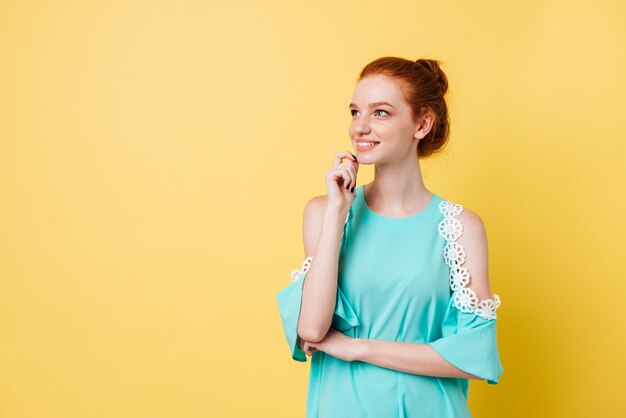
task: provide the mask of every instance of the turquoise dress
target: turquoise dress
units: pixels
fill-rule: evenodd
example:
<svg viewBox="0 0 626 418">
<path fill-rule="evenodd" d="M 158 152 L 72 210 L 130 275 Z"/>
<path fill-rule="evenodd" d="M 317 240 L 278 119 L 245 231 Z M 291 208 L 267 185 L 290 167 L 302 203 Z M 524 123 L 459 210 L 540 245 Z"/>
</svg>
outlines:
<svg viewBox="0 0 626 418">
<path fill-rule="evenodd" d="M 356 196 L 344 223 L 339 256 L 337 300 L 331 327 L 351 337 L 428 344 L 450 363 L 461 369 L 484 379 L 490 384 L 496 384 L 503 372 L 496 341 L 496 310 L 500 304 L 499 295 L 493 294 L 493 299 L 479 300 L 471 288 L 470 273 L 463 267 L 465 252 L 456 241 L 464 229 L 457 216 L 464 208 L 434 194 L 428 206 L 416 215 L 402 218 L 391 218 L 377 214 L 366 205 L 362 185 L 355 189 Z M 362 361 L 347 362 L 320 351 L 312 353 L 306 409 L 306 418 L 413 418 L 472 417 L 467 403 L 469 382 L 467 378 L 450 378 L 419 375 L 393 370 Z M 293 360 L 307 362 L 307 357 L 297 344 L 297 327 L 302 297 L 302 286 L 313 259 L 307 256 L 300 269 L 292 270 L 291 282 L 277 294 L 277 300 L 285 335 Z"/>
</svg>

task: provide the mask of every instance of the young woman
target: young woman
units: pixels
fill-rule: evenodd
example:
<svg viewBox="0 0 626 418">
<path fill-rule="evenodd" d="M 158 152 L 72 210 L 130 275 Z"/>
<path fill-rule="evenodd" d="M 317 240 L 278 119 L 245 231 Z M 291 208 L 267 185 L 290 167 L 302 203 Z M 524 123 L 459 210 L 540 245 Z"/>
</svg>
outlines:
<svg viewBox="0 0 626 418">
<path fill-rule="evenodd" d="M 349 133 L 356 156 L 348 152 L 337 152 L 333 167 L 326 172 L 327 195 L 313 197 L 305 206 L 303 227 L 305 258 L 301 268 L 292 271 L 292 282 L 277 295 L 285 335 L 294 360 L 305 362 L 311 355 L 311 365 L 306 410 L 308 418 L 471 417 L 467 402 L 469 379 L 480 379 L 496 385 L 503 372 L 496 341 L 496 310 L 500 305 L 498 294 L 491 294 L 488 277 L 487 239 L 484 224 L 477 214 L 430 191 L 424 186 L 419 160 L 441 150 L 448 140 L 449 125 L 446 101 L 447 79 L 436 60 L 420 59 L 413 61 L 395 57 L 384 57 L 371 62 L 362 70 L 349 108 L 352 116 Z M 356 186 L 359 164 L 375 164 L 375 175 L 372 183 Z"/>
</svg>

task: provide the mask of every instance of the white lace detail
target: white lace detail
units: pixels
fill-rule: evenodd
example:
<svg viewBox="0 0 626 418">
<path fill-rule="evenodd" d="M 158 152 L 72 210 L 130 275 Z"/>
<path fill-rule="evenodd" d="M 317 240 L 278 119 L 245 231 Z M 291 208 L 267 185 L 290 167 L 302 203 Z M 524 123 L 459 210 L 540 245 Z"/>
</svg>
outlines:
<svg viewBox="0 0 626 418">
<path fill-rule="evenodd" d="M 290 279 L 291 277 L 291 282 L 296 282 L 310 267 L 312 261 L 312 257 L 310 256 L 303 261 L 302 265 L 301 270 L 295 269 L 291 272 Z"/>
<path fill-rule="evenodd" d="M 310 267 L 313 258 L 314 257 L 310 256 L 303 261 L 302 266 L 300 270 L 296 269 L 292 270 L 290 277 L 292 283 L 297 281 Z M 344 224 L 347 223 L 351 213 L 351 211 L 349 211 L 345 219 Z M 343 241 L 343 232 L 341 240 Z"/>
<path fill-rule="evenodd" d="M 463 233 L 463 227 L 460 221 L 454 217 L 463 211 L 462 205 L 453 203 L 449 201 L 445 200 L 439 203 L 439 211 L 444 215 L 444 219 L 439 223 L 438 228 L 440 234 L 446 241 L 443 254 L 445 263 L 450 267 L 450 286 L 453 291 L 453 297 L 455 305 L 461 312 L 468 313 L 473 313 L 486 319 L 497 319 L 496 310 L 500 305 L 500 297 L 495 293 L 491 299 L 479 300 L 474 290 L 468 287 L 470 280 L 470 274 L 467 269 L 461 266 L 465 261 L 466 255 L 462 246 L 456 242 L 457 238 Z"/>
</svg>

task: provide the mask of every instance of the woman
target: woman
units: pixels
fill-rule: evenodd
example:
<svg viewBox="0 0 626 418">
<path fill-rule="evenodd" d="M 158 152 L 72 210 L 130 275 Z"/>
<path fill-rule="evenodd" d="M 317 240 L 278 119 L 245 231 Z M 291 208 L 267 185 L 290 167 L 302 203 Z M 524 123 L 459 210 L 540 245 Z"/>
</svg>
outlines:
<svg viewBox="0 0 626 418">
<path fill-rule="evenodd" d="M 349 133 L 356 154 L 337 152 L 334 167 L 326 172 L 327 195 L 312 198 L 305 206 L 303 232 L 306 257 L 301 269 L 292 271 L 292 282 L 277 295 L 286 337 L 294 360 L 306 362 L 306 355 L 312 356 L 306 409 L 308 418 L 471 417 L 467 402 L 469 379 L 480 379 L 496 385 L 503 372 L 496 341 L 496 310 L 500 304 L 499 296 L 491 293 L 488 278 L 487 242 L 484 224 L 477 214 L 430 191 L 424 185 L 418 160 L 441 150 L 446 145 L 449 129 L 446 101 L 447 79 L 436 60 L 420 59 L 415 62 L 395 57 L 384 57 L 371 62 L 362 70 L 349 108 L 352 116 Z M 375 164 L 375 179 L 367 185 L 356 186 L 359 164 Z"/>
</svg>

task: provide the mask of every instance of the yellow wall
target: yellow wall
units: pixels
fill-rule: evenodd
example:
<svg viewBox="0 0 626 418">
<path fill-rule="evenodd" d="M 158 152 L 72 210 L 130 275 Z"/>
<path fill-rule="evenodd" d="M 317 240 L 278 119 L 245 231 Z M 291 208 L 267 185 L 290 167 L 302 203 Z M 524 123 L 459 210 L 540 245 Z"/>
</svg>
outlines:
<svg viewBox="0 0 626 418">
<path fill-rule="evenodd" d="M 626 8 L 621 1 L 432 2 L 416 1 L 217 2 L 193 1 L 58 1 L 0 1 L 0 414 L 1 418 L 280 417 L 303 416 L 309 363 L 292 362 L 281 328 L 275 296 L 302 261 L 301 214 L 306 200 L 325 191 L 323 175 L 337 150 L 349 150 L 347 108 L 358 72 L 368 61 L 383 55 L 439 59 L 450 80 L 451 143 L 442 155 L 423 162 L 426 187 L 481 214 L 489 232 L 491 289 L 502 297 L 498 334 L 504 374 L 497 386 L 471 382 L 470 406 L 477 417 L 613 417 L 626 410 L 623 388 L 624 298 L 625 167 Z M 372 180 L 373 167 L 360 167 L 359 185 Z"/>
</svg>

